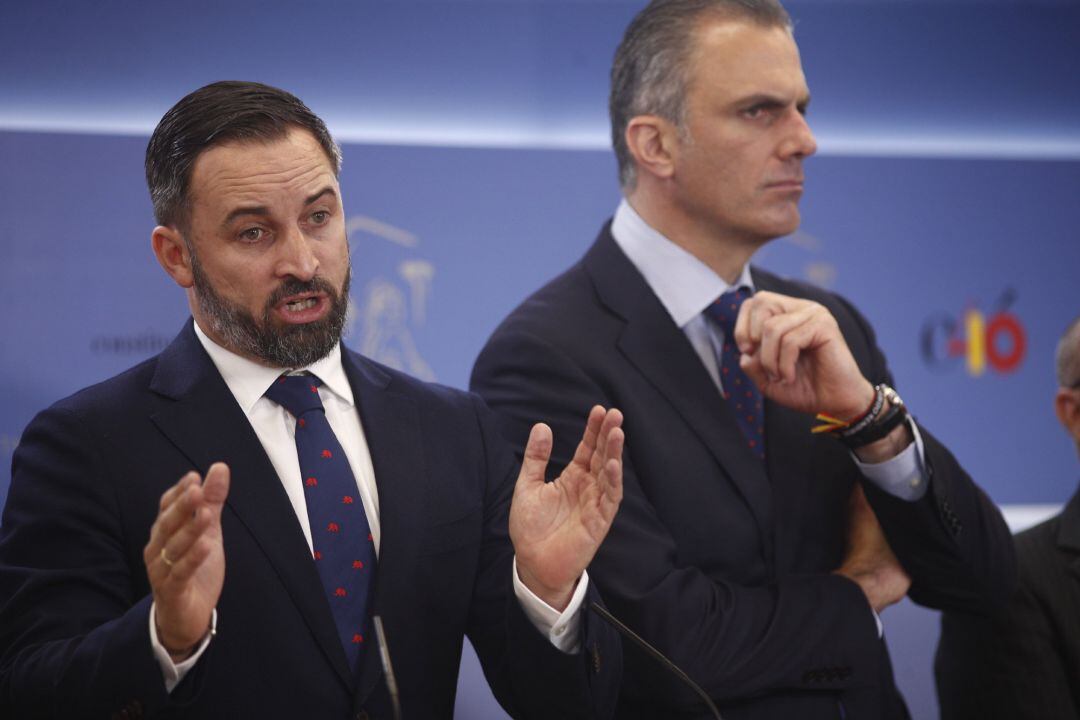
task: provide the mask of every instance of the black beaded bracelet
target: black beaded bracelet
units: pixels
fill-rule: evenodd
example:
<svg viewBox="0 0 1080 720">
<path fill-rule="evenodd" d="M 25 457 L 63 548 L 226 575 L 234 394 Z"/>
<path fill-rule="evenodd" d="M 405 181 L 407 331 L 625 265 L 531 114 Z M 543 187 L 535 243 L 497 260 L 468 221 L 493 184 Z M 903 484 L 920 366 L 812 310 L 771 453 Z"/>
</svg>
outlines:
<svg viewBox="0 0 1080 720">
<path fill-rule="evenodd" d="M 846 427 L 842 426 L 836 431 L 840 436 L 847 435 L 854 435 L 865 429 L 874 423 L 877 422 L 885 405 L 886 398 L 884 390 L 887 386 L 880 384 L 874 387 L 875 397 L 869 409 L 861 416 L 849 422 Z"/>
<path fill-rule="evenodd" d="M 893 388 L 881 384 L 876 389 L 880 389 L 889 403 L 889 409 L 881 416 L 871 423 L 859 428 L 848 428 L 835 433 L 837 438 L 850 449 L 859 448 L 884 438 L 908 418 L 907 408 Z"/>
</svg>

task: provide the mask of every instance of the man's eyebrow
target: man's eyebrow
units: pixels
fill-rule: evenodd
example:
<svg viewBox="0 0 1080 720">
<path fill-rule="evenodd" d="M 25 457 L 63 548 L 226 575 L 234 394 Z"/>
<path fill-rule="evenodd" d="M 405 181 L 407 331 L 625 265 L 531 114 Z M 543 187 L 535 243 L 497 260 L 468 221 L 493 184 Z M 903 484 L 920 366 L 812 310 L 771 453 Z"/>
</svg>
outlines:
<svg viewBox="0 0 1080 720">
<path fill-rule="evenodd" d="M 222 222 L 222 226 L 229 226 L 236 218 L 247 215 L 267 216 L 271 213 L 266 206 L 241 206 L 231 211 Z"/>
<path fill-rule="evenodd" d="M 227 215 L 222 224 L 223 226 L 227 226 L 233 222 L 236 218 L 248 215 L 267 216 L 271 213 L 267 206 L 242 206 L 234 209 Z M 330 185 L 310 195 L 305 199 L 304 204 L 309 205 L 323 197 L 329 195 L 336 198 L 338 194 Z"/>
<path fill-rule="evenodd" d="M 735 104 L 744 107 L 764 106 L 767 107 L 781 107 L 788 103 L 786 100 L 778 96 L 764 93 L 759 93 L 740 98 Z"/>
<path fill-rule="evenodd" d="M 757 106 L 775 108 L 783 107 L 789 104 L 789 100 L 783 97 L 766 93 L 757 93 L 739 99 L 735 104 L 740 107 L 755 107 Z M 796 97 L 793 102 L 797 108 L 804 109 L 809 105 L 810 99 L 809 93 L 808 95 Z"/>
<path fill-rule="evenodd" d="M 317 200 L 328 194 L 334 198 L 338 197 L 336 192 L 331 186 L 327 186 L 308 197 L 305 201 L 305 206 L 313 203 Z"/>
</svg>

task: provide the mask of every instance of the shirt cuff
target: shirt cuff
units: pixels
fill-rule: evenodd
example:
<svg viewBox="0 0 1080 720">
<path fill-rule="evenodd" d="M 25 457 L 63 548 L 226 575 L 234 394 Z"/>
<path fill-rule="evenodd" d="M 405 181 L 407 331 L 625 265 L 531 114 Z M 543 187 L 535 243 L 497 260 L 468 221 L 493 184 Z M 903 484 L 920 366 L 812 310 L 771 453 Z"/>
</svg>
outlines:
<svg viewBox="0 0 1080 720">
<path fill-rule="evenodd" d="M 190 657 L 178 664 L 174 663 L 168 652 L 160 642 L 156 628 L 156 603 L 152 603 L 149 615 L 149 631 L 153 653 L 162 671 L 167 693 L 171 693 L 202 655 L 216 632 L 217 616 L 216 607 L 212 613 L 210 628 L 193 653 Z"/>
<path fill-rule="evenodd" d="M 548 637 L 549 641 L 562 652 L 572 654 L 580 651 L 580 610 L 585 598 L 588 584 L 588 574 L 583 570 L 567 608 L 561 613 L 546 603 L 525 586 L 518 574 L 515 555 L 513 563 L 513 581 L 514 593 L 527 617 L 537 630 Z"/>
<path fill-rule="evenodd" d="M 929 483 L 925 468 L 925 456 L 923 442 L 916 423 L 909 417 L 906 421 L 913 435 L 913 441 L 895 457 L 880 463 L 863 463 L 854 453 L 850 453 L 862 475 L 882 490 L 900 499 L 913 502 L 923 498 Z"/>
</svg>

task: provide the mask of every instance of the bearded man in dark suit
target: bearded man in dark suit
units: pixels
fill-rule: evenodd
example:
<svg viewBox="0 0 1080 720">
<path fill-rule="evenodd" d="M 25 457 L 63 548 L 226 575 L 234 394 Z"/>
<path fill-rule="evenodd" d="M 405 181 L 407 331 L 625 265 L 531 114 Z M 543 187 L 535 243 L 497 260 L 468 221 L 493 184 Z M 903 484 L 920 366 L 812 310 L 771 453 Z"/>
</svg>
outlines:
<svg viewBox="0 0 1080 720">
<path fill-rule="evenodd" d="M 350 263 L 338 174 L 341 156 L 322 121 L 290 93 L 255 83 L 221 82 L 188 94 L 162 118 L 148 145 L 146 171 L 158 225 L 152 233 L 152 249 L 165 272 L 185 291 L 193 318 L 162 354 L 54 405 L 33 419 L 14 454 L 12 480 L 0 531 L 0 716 L 24 718 L 391 718 L 450 718 L 463 639 L 468 633 L 498 699 L 514 717 L 604 717 L 610 715 L 620 670 L 619 639 L 587 617 L 596 592 L 583 573 L 617 510 L 621 494 L 621 420 L 617 410 L 592 409 L 575 460 L 554 484 L 543 482 L 552 431 L 539 424 L 530 435 L 520 470 L 476 396 L 415 380 L 341 347 Z"/>
</svg>

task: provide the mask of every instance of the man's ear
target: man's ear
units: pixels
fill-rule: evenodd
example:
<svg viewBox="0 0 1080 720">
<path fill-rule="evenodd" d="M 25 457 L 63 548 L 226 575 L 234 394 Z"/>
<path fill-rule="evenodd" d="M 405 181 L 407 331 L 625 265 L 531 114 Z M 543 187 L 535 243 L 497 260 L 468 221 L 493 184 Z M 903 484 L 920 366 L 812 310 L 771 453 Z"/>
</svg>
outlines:
<svg viewBox="0 0 1080 720">
<path fill-rule="evenodd" d="M 1076 389 L 1064 388 L 1059 388 L 1055 396 L 1055 412 L 1060 422 L 1070 434 L 1080 447 L 1080 393 Z"/>
<path fill-rule="evenodd" d="M 174 226 L 158 226 L 153 229 L 151 239 L 153 252 L 159 263 L 169 276 L 180 286 L 186 289 L 192 287 L 193 281 L 190 252 L 183 236 Z"/>
<path fill-rule="evenodd" d="M 648 173 L 661 179 L 668 179 L 674 174 L 677 155 L 679 148 L 679 132 L 675 125 L 664 118 L 654 115 L 639 115 L 630 120 L 626 129 L 625 138 L 628 148 L 636 163 L 638 174 Z"/>
</svg>

